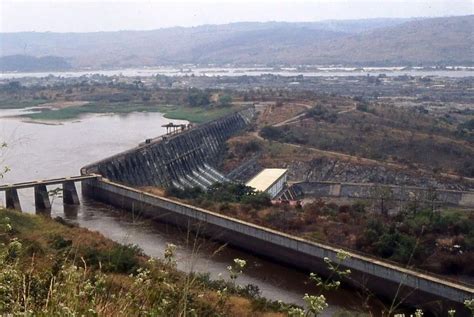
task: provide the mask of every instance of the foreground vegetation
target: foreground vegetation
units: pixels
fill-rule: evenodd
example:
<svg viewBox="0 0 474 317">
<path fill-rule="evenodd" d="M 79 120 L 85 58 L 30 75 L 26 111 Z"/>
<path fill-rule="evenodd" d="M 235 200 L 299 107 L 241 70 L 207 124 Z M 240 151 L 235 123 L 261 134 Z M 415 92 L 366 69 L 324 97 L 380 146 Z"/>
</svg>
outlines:
<svg viewBox="0 0 474 317">
<path fill-rule="evenodd" d="M 208 275 L 196 274 L 187 275 L 176 270 L 174 259 L 174 245 L 169 245 L 162 260 L 154 260 L 147 257 L 136 247 L 120 245 L 105 238 L 98 233 L 75 227 L 68 226 L 40 216 L 32 216 L 0 209 L 0 315 L 69 316 L 267 316 L 279 316 L 282 306 L 276 303 L 271 303 L 260 297 L 257 287 L 240 287 L 235 284 L 235 280 L 240 273 L 245 261 L 238 260 L 230 266 L 231 280 L 211 281 Z"/>
</svg>

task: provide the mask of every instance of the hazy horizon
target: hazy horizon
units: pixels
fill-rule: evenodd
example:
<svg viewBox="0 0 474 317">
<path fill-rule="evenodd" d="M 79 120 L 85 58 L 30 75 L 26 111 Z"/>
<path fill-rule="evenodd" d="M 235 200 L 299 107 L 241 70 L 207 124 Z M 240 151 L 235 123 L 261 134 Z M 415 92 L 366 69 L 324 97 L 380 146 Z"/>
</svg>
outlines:
<svg viewBox="0 0 474 317">
<path fill-rule="evenodd" d="M 356 20 L 386 18 L 423 18 L 470 15 L 474 13 L 474 6 L 472 2 L 463 0 L 448 1 L 444 0 L 426 1 L 389 0 L 380 5 L 380 1 L 368 0 L 354 0 L 350 1 L 336 0 L 291 1 L 287 0 L 275 1 L 262 0 L 257 2 L 242 1 L 237 3 L 235 0 L 225 1 L 200 0 L 196 2 L 180 1 L 148 1 L 124 2 L 76 0 L 72 1 L 16 1 L 9 0 L 0 2 L 0 33 L 25 32 L 56 32 L 67 33 L 151 30 L 174 27 L 192 27 L 204 25 L 217 25 L 246 22 L 318 22 L 332 20 Z"/>
</svg>

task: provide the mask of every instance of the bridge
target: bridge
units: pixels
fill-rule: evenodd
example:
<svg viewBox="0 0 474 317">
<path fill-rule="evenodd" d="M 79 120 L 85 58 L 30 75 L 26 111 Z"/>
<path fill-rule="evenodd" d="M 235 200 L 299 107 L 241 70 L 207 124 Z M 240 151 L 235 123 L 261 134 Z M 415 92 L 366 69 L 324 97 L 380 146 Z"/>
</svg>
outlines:
<svg viewBox="0 0 474 317">
<path fill-rule="evenodd" d="M 62 189 L 63 203 L 66 205 L 79 205 L 79 200 L 75 184 L 75 182 L 83 181 L 93 179 L 97 179 L 101 175 L 91 174 L 89 175 L 84 175 L 42 180 L 0 185 L 0 191 L 5 191 L 6 204 L 6 208 L 21 211 L 21 206 L 18 194 L 18 189 L 34 188 L 35 206 L 36 210 L 47 210 L 51 209 L 51 204 L 47 187 L 51 185 L 62 185 Z"/>
</svg>

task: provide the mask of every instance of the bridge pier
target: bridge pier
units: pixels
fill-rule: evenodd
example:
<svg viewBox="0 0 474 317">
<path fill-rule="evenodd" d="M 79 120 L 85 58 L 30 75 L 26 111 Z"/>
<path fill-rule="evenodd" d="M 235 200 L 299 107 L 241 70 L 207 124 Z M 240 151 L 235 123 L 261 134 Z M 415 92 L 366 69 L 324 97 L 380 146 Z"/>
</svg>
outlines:
<svg viewBox="0 0 474 317">
<path fill-rule="evenodd" d="M 77 192 L 75 185 L 73 181 L 63 182 L 63 203 L 69 205 L 79 205 L 79 200 Z"/>
<path fill-rule="evenodd" d="M 32 181 L 12 184 L 5 184 L 0 185 L 0 191 L 5 191 L 6 203 L 7 208 L 21 211 L 21 207 L 18 194 L 18 189 L 34 188 L 35 206 L 36 211 L 44 213 L 46 210 L 46 213 L 51 210 L 50 194 L 47 189 L 47 186 L 62 184 L 63 201 L 64 205 L 71 206 L 76 206 L 80 204 L 75 184 L 75 182 L 95 179 L 102 176 L 94 174 L 89 174 L 87 175 L 82 175 L 69 177 L 65 177 L 45 180 Z"/>
<path fill-rule="evenodd" d="M 13 209 L 21 212 L 22 211 L 17 189 L 8 189 L 5 191 L 6 203 L 6 208 L 9 209 Z"/>
<path fill-rule="evenodd" d="M 36 185 L 34 186 L 35 206 L 36 210 L 39 211 L 47 210 L 51 209 L 51 204 L 49 198 L 49 196 L 46 185 L 40 184 L 41 185 Z"/>
</svg>

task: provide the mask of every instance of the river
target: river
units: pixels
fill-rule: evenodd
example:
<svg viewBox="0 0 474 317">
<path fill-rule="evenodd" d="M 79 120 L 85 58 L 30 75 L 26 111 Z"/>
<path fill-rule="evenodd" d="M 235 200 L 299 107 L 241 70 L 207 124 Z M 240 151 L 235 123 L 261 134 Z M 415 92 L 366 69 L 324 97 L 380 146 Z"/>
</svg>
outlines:
<svg viewBox="0 0 474 317">
<path fill-rule="evenodd" d="M 261 67 L 239 68 L 224 67 L 206 68 L 201 67 L 175 68 L 170 67 L 140 68 L 131 68 L 104 70 L 85 70 L 54 72 L 0 72 L 0 80 L 5 79 L 25 78 L 29 77 L 38 78 L 46 77 L 51 75 L 59 77 L 68 78 L 84 76 L 91 76 L 95 74 L 109 76 L 142 77 L 150 77 L 158 75 L 175 76 L 225 76 L 257 76 L 268 74 L 290 77 L 301 75 L 311 77 L 330 77 L 353 76 L 376 76 L 380 74 L 384 74 L 388 76 L 400 76 L 404 75 L 417 76 L 433 76 L 457 78 L 474 76 L 474 67 L 452 67 L 444 69 L 436 69 L 412 68 L 408 69 L 404 67 L 371 67 L 359 68 L 337 67 L 321 67 L 316 69 L 306 70 L 301 70 L 297 68 L 269 68 Z"/>
<path fill-rule="evenodd" d="M 31 121 L 25 121 L 21 118 L 12 116 L 20 114 L 23 110 L 0 110 L 0 141 L 6 141 L 8 145 L 0 155 L 0 166 L 7 166 L 11 169 L 0 183 L 10 183 L 49 178 L 77 175 L 82 166 L 135 146 L 147 138 L 165 134 L 165 129 L 160 126 L 169 122 L 185 123 L 185 121 L 165 119 L 160 113 L 133 113 L 125 115 L 89 115 L 76 120 L 48 124 Z M 169 225 L 133 218 L 128 213 L 80 196 L 81 202 L 80 206 L 64 207 L 60 198 L 54 199 L 51 217 L 60 216 L 83 227 L 98 231 L 117 242 L 138 245 L 147 255 L 161 258 L 168 242 L 178 246 L 177 255 L 178 268 L 184 271 L 210 272 L 212 277 L 217 278 L 220 272 L 226 277 L 226 267 L 236 258 L 247 259 L 248 267 L 239 279 L 240 283 L 258 285 L 264 296 L 270 299 L 302 304 L 302 297 L 306 292 L 314 294 L 318 290 L 310 285 L 306 274 L 271 262 L 234 248 L 226 247 L 220 252 L 214 252 L 222 246 L 205 240 L 196 245 L 193 238 L 189 238 L 188 233 Z M 335 293 L 326 295 L 330 306 L 323 316 L 330 316 L 339 309 L 361 309 L 363 301 L 352 291 L 343 289 Z M 19 190 L 22 207 L 25 212 L 34 212 L 33 189 Z M 0 205 L 6 204 L 2 194 Z"/>
</svg>

